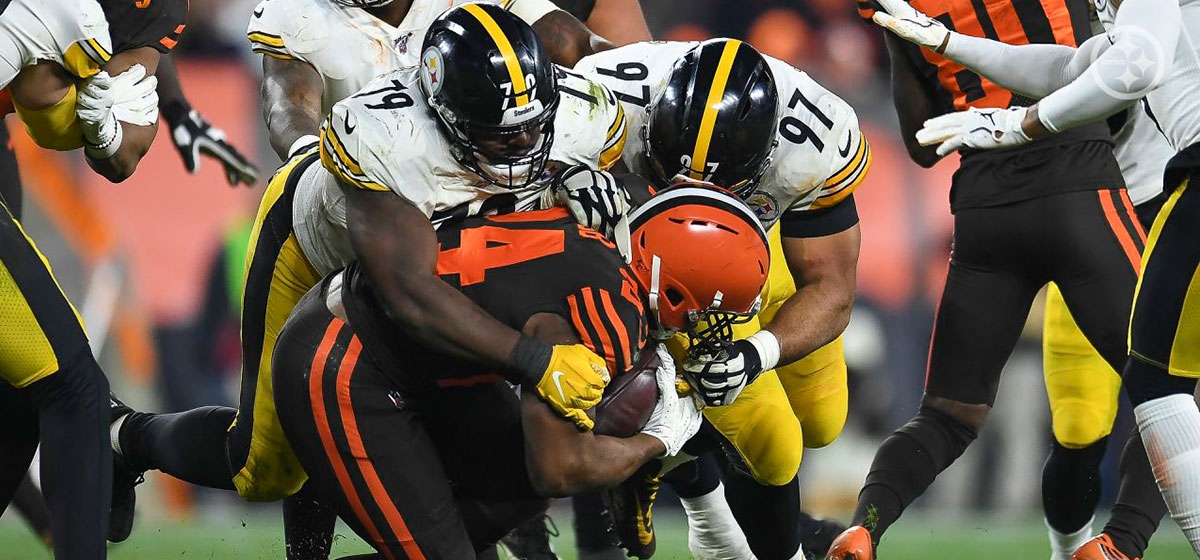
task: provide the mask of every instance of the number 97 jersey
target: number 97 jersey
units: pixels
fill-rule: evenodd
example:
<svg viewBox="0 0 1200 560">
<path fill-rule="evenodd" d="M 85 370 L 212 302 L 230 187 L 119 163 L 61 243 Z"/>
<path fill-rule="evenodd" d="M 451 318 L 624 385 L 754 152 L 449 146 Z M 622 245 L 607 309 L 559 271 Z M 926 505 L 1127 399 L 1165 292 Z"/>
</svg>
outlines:
<svg viewBox="0 0 1200 560">
<path fill-rule="evenodd" d="M 754 190 L 746 199 L 766 228 L 782 220 L 784 236 L 806 236 L 802 233 L 789 235 L 788 217 L 801 218 L 805 213 L 830 208 L 849 197 L 865 176 L 871 161 L 870 147 L 860 130 L 854 110 L 841 99 L 824 88 L 803 72 L 780 60 L 764 55 L 775 81 L 779 99 L 776 144 L 769 164 Z M 701 43 L 693 42 L 647 42 L 638 43 L 588 56 L 578 63 L 575 70 L 606 85 L 625 106 L 629 135 L 623 151 L 623 160 L 632 172 L 648 177 L 653 177 L 649 163 L 644 130 L 650 113 L 646 110 L 662 90 L 675 62 Z M 696 91 L 693 96 L 711 96 L 711 92 Z"/>
</svg>

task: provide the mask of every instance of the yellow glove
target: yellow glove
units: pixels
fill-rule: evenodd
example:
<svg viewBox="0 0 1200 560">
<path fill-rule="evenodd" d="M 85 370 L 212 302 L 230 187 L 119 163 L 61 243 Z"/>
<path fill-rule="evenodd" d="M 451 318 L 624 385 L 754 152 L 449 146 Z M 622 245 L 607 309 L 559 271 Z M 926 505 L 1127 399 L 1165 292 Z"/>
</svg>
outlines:
<svg viewBox="0 0 1200 560">
<path fill-rule="evenodd" d="M 587 410 L 598 404 L 610 379 L 604 360 L 595 353 L 582 344 L 553 346 L 550 362 L 543 375 L 536 385 L 538 395 L 561 415 L 570 420 L 582 429 L 591 430 L 594 425 L 593 420 L 586 414 Z"/>
<path fill-rule="evenodd" d="M 550 345 L 527 336 L 521 336 L 511 352 L 508 361 L 509 370 L 516 374 L 514 381 L 528 387 L 535 388 L 539 396 L 561 415 L 570 420 L 582 429 L 591 430 L 595 422 L 587 416 L 586 411 L 598 404 L 610 379 L 605 362 L 602 358 L 582 344 L 564 345 Z"/>
</svg>

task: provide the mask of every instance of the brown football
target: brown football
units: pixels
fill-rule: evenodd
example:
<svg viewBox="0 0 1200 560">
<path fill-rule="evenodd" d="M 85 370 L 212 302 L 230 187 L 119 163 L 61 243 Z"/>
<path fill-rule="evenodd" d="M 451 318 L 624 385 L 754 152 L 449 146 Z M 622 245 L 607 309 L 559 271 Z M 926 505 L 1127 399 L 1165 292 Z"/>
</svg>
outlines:
<svg viewBox="0 0 1200 560">
<path fill-rule="evenodd" d="M 601 401 L 595 408 L 595 425 L 594 430 L 595 434 L 619 437 L 629 437 L 639 433 L 646 424 L 654 410 L 659 397 L 659 391 L 656 378 L 656 371 L 661 362 L 653 347 L 647 347 L 634 367 L 627 373 L 615 377 L 606 388 Z"/>
</svg>

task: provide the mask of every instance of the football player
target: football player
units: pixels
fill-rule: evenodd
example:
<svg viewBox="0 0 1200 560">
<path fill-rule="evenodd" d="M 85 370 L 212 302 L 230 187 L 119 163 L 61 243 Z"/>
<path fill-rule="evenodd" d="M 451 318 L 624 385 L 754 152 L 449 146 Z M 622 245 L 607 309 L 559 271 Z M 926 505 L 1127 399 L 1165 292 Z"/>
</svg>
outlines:
<svg viewBox="0 0 1200 560">
<path fill-rule="evenodd" d="M 420 64 L 421 40 L 433 20 L 448 8 L 463 4 L 464 0 L 304 0 L 297 2 L 282 0 L 264 0 L 252 11 L 247 34 L 254 51 L 263 54 L 263 107 L 272 145 L 283 160 L 316 143 L 319 123 L 335 103 L 358 91 L 373 77 L 395 69 Z M 583 56 L 612 46 L 548 0 L 486 0 L 508 10 L 533 26 L 553 61 L 569 68 Z"/>
<path fill-rule="evenodd" d="M 860 228 L 852 194 L 867 173 L 872 155 L 851 107 L 802 72 L 781 61 L 761 55 L 751 46 L 738 40 L 720 39 L 701 43 L 656 42 L 636 44 L 586 57 L 575 69 L 604 82 L 623 103 L 632 133 L 621 160 L 633 171 L 665 186 L 679 177 L 726 186 L 749 203 L 771 235 L 772 268 L 757 320 L 733 327 L 736 341 L 710 353 L 694 352 L 681 364 L 709 405 L 704 414 L 732 448 L 739 474 L 729 478 L 726 495 L 755 555 L 762 560 L 800 556 L 798 471 L 803 447 L 827 446 L 841 432 L 847 408 L 846 371 L 840 339 L 853 303 Z M 647 556 L 652 548 L 652 527 L 637 527 L 637 544 L 621 539 Z M 726 552 L 692 550 L 700 558 Z"/>
<path fill-rule="evenodd" d="M 584 411 L 596 403 L 610 373 L 602 360 L 583 345 L 545 345 L 499 323 L 435 276 L 435 227 L 470 216 L 541 208 L 544 199 L 558 203 L 549 187 L 569 164 L 605 169 L 618 159 L 626 137 L 623 110 L 604 86 L 552 65 L 529 25 L 496 5 L 466 4 L 444 13 L 427 31 L 421 65 L 384 73 L 358 93 L 335 105 L 322 128 L 322 142 L 286 162 L 270 181 L 251 236 L 243 313 L 244 333 L 267 333 L 250 341 L 252 354 L 269 361 L 277 334 L 299 298 L 325 274 L 357 259 L 378 285 L 396 287 L 381 292 L 382 304 L 422 342 L 524 376 L 559 412 L 585 428 L 592 424 Z M 226 437 L 233 410 L 209 408 L 169 415 L 131 414 L 114 423 L 115 450 L 130 463 L 132 472 L 154 467 L 196 484 L 233 489 L 250 500 L 276 500 L 295 493 L 306 479 L 280 428 L 270 396 L 270 370 L 260 361 L 258 379 L 243 390 L 243 415 Z M 597 173 L 578 170 L 559 182 L 595 192 Z M 483 274 L 493 261 L 473 256 L 466 262 Z"/>
<path fill-rule="evenodd" d="M 24 475 L 39 440 L 42 444 L 42 481 L 56 535 L 54 546 L 57 558 L 104 558 L 109 525 L 111 462 L 105 436 L 108 383 L 91 352 L 78 315 L 59 288 L 44 258 L 9 211 L 6 199 L 0 202 L 0 323 L 5 324 L 0 340 L 0 402 L 5 429 L 0 439 L 0 504 L 6 506 Z M 52 3 L 12 0 L 0 14 L 0 28 L 5 39 L 0 47 L 0 84 L 32 137 L 42 146 L 63 151 L 83 147 L 90 167 L 114 183 L 131 175 L 153 140 L 157 115 L 154 73 L 159 58 L 183 29 L 187 11 L 185 2 L 161 2 L 136 14 L 129 14 L 133 7 L 91 0 Z M 14 189 L 3 189 L 6 198 Z"/>
<path fill-rule="evenodd" d="M 1129 359 L 1121 363 L 1126 390 L 1134 404 L 1140 435 L 1167 505 L 1195 549 L 1200 551 L 1200 511 L 1195 507 L 1200 483 L 1193 475 L 1200 460 L 1200 416 L 1192 399 L 1198 368 L 1191 352 L 1199 335 L 1189 319 L 1186 294 L 1190 292 L 1198 259 L 1194 241 L 1195 204 L 1186 190 L 1195 161 L 1186 149 L 1200 139 L 1194 108 L 1188 102 L 1200 87 L 1200 67 L 1187 43 L 1200 28 L 1192 24 L 1200 14 L 1191 2 L 1155 1 L 1121 2 L 1108 32 L 1073 47 L 1033 45 L 1012 46 L 953 33 L 937 21 L 902 3 L 885 2 L 888 12 L 875 14 L 877 21 L 901 37 L 943 55 L 1009 89 L 1039 93 L 1045 97 L 1031 106 L 952 113 L 927 121 L 916 137 L 922 145 L 936 146 L 938 155 L 960 148 L 985 149 L 1019 146 L 1058 131 L 1074 130 L 1131 105 L 1143 97 L 1168 141 L 1181 152 L 1168 163 L 1163 185 L 1171 193 L 1150 230 L 1134 302 L 1129 341 Z M 1082 557 L 1126 557 L 1105 534 L 1076 553 Z"/>
<path fill-rule="evenodd" d="M 595 349 L 616 373 L 627 371 L 656 352 L 661 400 L 641 433 L 626 439 L 595 435 L 556 415 L 526 378 L 424 346 L 407 328 L 397 328 L 371 275 L 358 262 L 332 275 L 301 300 L 280 337 L 275 358 L 275 398 L 282 424 L 321 498 L 336 504 L 340 516 L 386 557 L 472 558 L 522 520 L 545 509 L 544 499 L 617 484 L 651 458 L 674 456 L 699 427 L 702 418 L 691 397 L 678 397 L 673 361 L 662 347 L 646 346 L 647 325 L 657 335 L 686 329 L 702 318 L 715 322 L 739 320 L 753 306 L 766 279 L 769 256 L 765 233 L 752 213 L 731 195 L 711 188 L 684 185 L 664 192 L 630 217 L 635 249 L 629 266 L 608 239 L 580 226 L 562 208 L 467 219 L 460 226 L 439 228 L 438 277 L 506 325 L 552 344 L 580 344 Z M 469 252 L 496 256 L 486 269 L 463 257 Z M 713 250 L 698 255 L 689 249 L 701 244 Z M 520 400 L 505 381 L 522 385 Z"/>
</svg>

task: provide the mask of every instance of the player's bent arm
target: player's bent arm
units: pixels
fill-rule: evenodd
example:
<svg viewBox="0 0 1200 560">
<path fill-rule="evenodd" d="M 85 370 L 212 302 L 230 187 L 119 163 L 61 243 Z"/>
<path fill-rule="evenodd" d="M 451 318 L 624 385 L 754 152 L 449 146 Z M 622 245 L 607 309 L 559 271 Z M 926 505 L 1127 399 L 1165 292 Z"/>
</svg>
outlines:
<svg viewBox="0 0 1200 560">
<path fill-rule="evenodd" d="M 319 73 L 308 63 L 293 59 L 284 59 L 263 55 L 263 68 L 264 74 L 262 87 L 263 115 L 268 129 L 271 146 L 282 160 L 286 160 L 294 143 L 303 137 L 318 134 L 321 118 L 323 82 Z"/>
<path fill-rule="evenodd" d="M 779 364 L 787 364 L 798 360 L 837 338 L 848 325 L 856 289 L 856 270 L 861 237 L 858 223 L 835 234 L 818 237 L 782 237 L 783 251 L 797 288 L 796 293 L 783 303 L 767 329 L 776 337 L 780 345 Z"/>
<path fill-rule="evenodd" d="M 1090 38 L 1078 48 L 1055 44 L 1010 45 L 994 40 L 952 33 L 944 53 L 946 57 L 984 76 L 1000 86 L 1022 95 L 1039 99 L 1066 85 L 1075 79 L 1083 72 L 1098 53 L 1098 49 L 1107 48 L 1108 42 L 1107 37 L 1100 35 Z"/>
<path fill-rule="evenodd" d="M 438 244 L 435 232 L 429 220 L 418 208 L 391 192 L 369 191 L 342 184 L 346 196 L 347 226 L 351 245 L 381 299 L 385 312 L 417 340 L 434 349 L 494 366 L 504 366 L 521 334 L 498 321 L 464 295 L 440 279 L 436 273 Z"/>
<path fill-rule="evenodd" d="M 622 46 L 638 42 L 648 41 L 652 39 L 645 18 L 638 0 L 596 0 L 589 16 L 583 19 L 591 30 L 618 46 Z"/>
<path fill-rule="evenodd" d="M 122 127 L 122 140 L 116 152 L 110 157 L 103 159 L 86 158 L 90 167 L 111 182 L 118 183 L 132 175 L 141 159 L 150 149 L 157 130 L 157 121 L 145 126 L 139 126 L 118 120 L 118 125 Z M 144 67 L 148 76 L 156 72 L 162 54 L 150 47 L 143 47 L 115 54 L 101 69 L 112 76 L 117 76 L 138 63 Z"/>
<path fill-rule="evenodd" d="M 1022 127 L 1025 133 L 1032 138 L 1056 132 L 1102 119 L 1127 107 L 1166 81 L 1170 75 L 1182 29 L 1182 17 L 1178 0 L 1128 0 L 1119 10 L 1109 37 L 1114 42 L 1077 79 L 1041 100 L 1027 114 Z M 1127 53 L 1142 53 L 1135 61 Z M 1143 79 L 1126 80 L 1128 75 L 1139 76 Z"/>
<path fill-rule="evenodd" d="M 911 159 L 919 165 L 926 168 L 932 167 L 942 158 L 936 154 L 936 146 L 922 146 L 916 139 L 916 133 L 922 126 L 925 121 L 939 115 L 940 111 L 935 101 L 936 97 L 929 84 L 921 78 L 913 62 L 904 52 L 906 45 L 898 38 L 891 34 L 885 34 L 885 40 L 891 63 L 891 79 L 892 95 L 906 149 Z"/>
<path fill-rule="evenodd" d="M 532 26 L 537 35 L 542 42 L 553 62 L 567 68 L 572 68 L 580 59 L 591 54 L 615 48 L 611 42 L 595 34 L 572 15 L 562 10 L 554 10 L 539 18 Z"/>
</svg>

